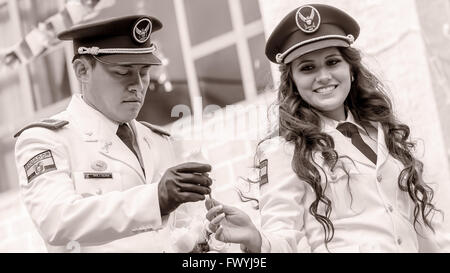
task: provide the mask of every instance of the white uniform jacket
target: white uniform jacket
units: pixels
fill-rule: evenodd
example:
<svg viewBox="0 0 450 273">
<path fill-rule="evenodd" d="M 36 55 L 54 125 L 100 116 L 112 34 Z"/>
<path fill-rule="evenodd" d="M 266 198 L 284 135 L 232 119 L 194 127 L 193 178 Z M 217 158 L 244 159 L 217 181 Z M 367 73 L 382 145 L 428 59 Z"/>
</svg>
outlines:
<svg viewBox="0 0 450 273">
<path fill-rule="evenodd" d="M 52 118 L 70 122 L 61 129 L 30 128 L 24 131 L 16 142 L 15 158 L 20 180 L 21 193 L 26 207 L 32 219 L 46 243 L 49 251 L 114 252 L 172 252 L 171 232 L 175 224 L 176 213 L 172 213 L 169 217 L 161 217 L 158 198 L 158 183 L 166 169 L 176 164 L 172 146 L 167 137 L 161 136 L 135 120 L 130 122 L 141 154 L 145 175 L 137 158 L 116 135 L 117 125 L 86 104 L 79 95 L 74 95 L 67 109 Z M 41 153 L 45 159 L 39 164 L 44 165 L 44 172 L 28 182 L 30 178 L 41 171 L 35 163 L 40 160 L 34 157 Z"/>
<path fill-rule="evenodd" d="M 397 181 L 403 165 L 388 153 L 381 124 L 373 123 L 374 129 L 378 127 L 377 164 L 371 162 L 343 135 L 333 126 L 324 125 L 323 130 L 334 138 L 336 152 L 341 156 L 347 156 L 353 159 L 354 164 L 349 160 L 340 160 L 348 174 L 339 166 L 333 172 L 328 168 L 323 166 L 323 158 L 318 152 L 314 156 L 315 160 L 323 169 L 321 173 L 322 187 L 326 187 L 324 174 L 329 179 L 325 192 L 332 202 L 332 212 L 330 217 L 335 229 L 334 238 L 328 245 L 330 252 L 450 252 L 450 226 L 444 226 L 439 213 L 433 219 L 434 234 L 427 228 L 417 227 L 420 234 L 416 233 L 413 224 L 413 215 L 414 205 L 408 193 L 401 191 Z M 262 185 L 260 191 L 261 232 L 263 240 L 262 252 L 327 252 L 324 243 L 324 230 L 317 220 L 309 213 L 309 207 L 316 197 L 313 189 L 293 172 L 291 164 L 295 146 L 278 137 L 261 144 L 261 160 L 267 159 L 268 182 Z"/>
</svg>

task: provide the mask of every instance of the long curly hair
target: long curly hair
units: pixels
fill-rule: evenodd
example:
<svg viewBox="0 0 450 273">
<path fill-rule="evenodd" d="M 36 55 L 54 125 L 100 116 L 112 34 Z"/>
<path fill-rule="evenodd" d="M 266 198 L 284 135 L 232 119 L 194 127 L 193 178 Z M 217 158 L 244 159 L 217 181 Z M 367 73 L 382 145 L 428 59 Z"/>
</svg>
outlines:
<svg viewBox="0 0 450 273">
<path fill-rule="evenodd" d="M 394 116 L 391 102 L 381 81 L 362 64 L 360 51 L 351 47 L 346 48 L 338 48 L 343 57 L 350 65 L 354 79 L 352 83 L 350 92 L 344 103 L 347 108 L 363 126 L 368 125 L 370 121 L 381 123 L 385 136 L 385 142 L 391 156 L 400 161 L 405 166 L 398 178 L 398 185 L 401 190 L 408 193 L 414 204 L 414 229 L 421 218 L 426 226 L 434 231 L 431 222 L 432 212 L 437 210 L 432 203 L 433 190 L 422 180 L 423 164 L 412 155 L 415 144 L 409 140 L 410 130 L 408 126 L 397 121 Z M 291 64 L 281 64 L 280 69 L 281 74 L 277 101 L 275 105 L 279 107 L 279 131 L 281 136 L 295 145 L 292 167 L 297 176 L 311 186 L 315 194 L 315 199 L 309 207 L 309 212 L 323 227 L 325 234 L 324 242 L 326 246 L 334 238 L 334 227 L 330 217 L 332 209 L 332 200 L 324 194 L 329 181 L 322 183 L 319 169 L 323 168 L 314 161 L 314 153 L 320 152 L 324 160 L 324 164 L 333 169 L 340 158 L 335 149 L 333 138 L 329 135 L 321 131 L 320 118 L 308 103 L 302 99 L 292 78 Z"/>
</svg>

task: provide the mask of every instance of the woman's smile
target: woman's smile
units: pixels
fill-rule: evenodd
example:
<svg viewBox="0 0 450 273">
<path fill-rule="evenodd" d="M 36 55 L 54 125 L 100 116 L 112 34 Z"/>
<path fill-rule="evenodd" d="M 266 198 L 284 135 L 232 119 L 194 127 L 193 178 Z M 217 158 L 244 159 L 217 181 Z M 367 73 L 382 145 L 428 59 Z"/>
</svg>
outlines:
<svg viewBox="0 0 450 273">
<path fill-rule="evenodd" d="M 338 85 L 329 85 L 327 86 L 318 88 L 314 90 L 313 91 L 313 92 L 325 95 L 333 94 L 331 93 L 336 89 Z"/>
</svg>

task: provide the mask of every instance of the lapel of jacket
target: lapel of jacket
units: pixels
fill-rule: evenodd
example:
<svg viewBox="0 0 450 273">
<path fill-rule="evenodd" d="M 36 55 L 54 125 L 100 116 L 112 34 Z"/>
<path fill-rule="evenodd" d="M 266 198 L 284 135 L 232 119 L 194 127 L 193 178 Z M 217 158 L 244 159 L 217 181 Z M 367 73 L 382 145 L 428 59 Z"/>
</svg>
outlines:
<svg viewBox="0 0 450 273">
<path fill-rule="evenodd" d="M 155 144 L 152 142 L 152 138 L 148 129 L 135 120 L 132 121 L 132 126 L 135 128 L 136 140 L 140 150 L 142 161 L 146 176 L 146 183 L 151 183 L 155 168 L 155 164 L 157 164 L 157 157 L 155 157 L 155 152 L 157 148 Z"/>
<path fill-rule="evenodd" d="M 145 178 L 138 160 L 131 150 L 129 149 L 117 135 L 113 134 L 110 134 L 102 136 L 100 141 L 101 145 L 100 153 L 114 160 L 120 161 L 127 166 L 135 171 L 137 175 L 141 178 L 142 182 L 145 183 Z"/>
<path fill-rule="evenodd" d="M 334 129 L 334 130 L 327 133 L 333 137 L 335 144 L 335 148 L 339 155 L 340 156 L 347 156 L 353 160 L 370 167 L 375 168 L 375 165 L 360 151 L 352 144 L 351 139 L 343 135 L 338 130 Z"/>
</svg>

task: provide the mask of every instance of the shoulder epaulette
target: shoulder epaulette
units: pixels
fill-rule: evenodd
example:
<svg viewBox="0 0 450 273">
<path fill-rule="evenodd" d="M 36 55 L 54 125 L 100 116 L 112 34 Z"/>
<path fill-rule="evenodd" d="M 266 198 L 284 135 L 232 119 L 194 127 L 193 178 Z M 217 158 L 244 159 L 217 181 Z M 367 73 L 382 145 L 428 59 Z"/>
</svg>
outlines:
<svg viewBox="0 0 450 273">
<path fill-rule="evenodd" d="M 170 133 L 169 133 L 162 129 L 156 126 L 144 121 L 138 121 L 142 124 L 147 127 L 154 132 L 160 135 L 164 136 L 164 135 L 169 137 L 171 136 Z"/>
<path fill-rule="evenodd" d="M 59 129 L 69 124 L 69 122 L 65 120 L 50 119 L 46 119 L 41 121 L 32 123 L 26 126 L 14 135 L 14 139 L 20 136 L 25 130 L 36 127 L 47 128 L 45 129 L 55 130 Z"/>
</svg>

